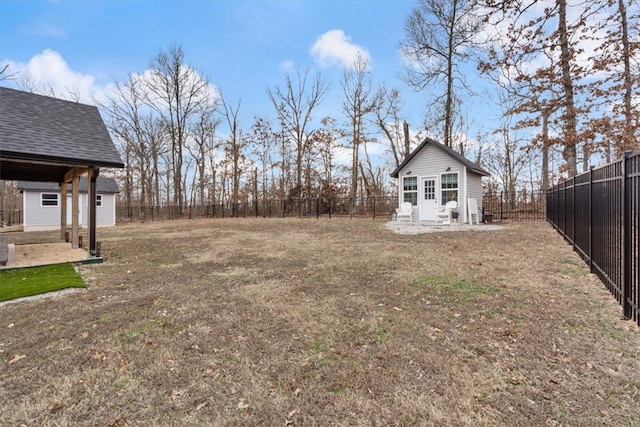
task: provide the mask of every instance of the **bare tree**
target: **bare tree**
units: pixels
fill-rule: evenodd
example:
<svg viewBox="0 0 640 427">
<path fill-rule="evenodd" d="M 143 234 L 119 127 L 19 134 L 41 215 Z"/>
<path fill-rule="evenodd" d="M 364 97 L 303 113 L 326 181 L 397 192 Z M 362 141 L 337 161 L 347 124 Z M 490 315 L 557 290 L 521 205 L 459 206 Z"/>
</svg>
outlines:
<svg viewBox="0 0 640 427">
<path fill-rule="evenodd" d="M 601 76 L 589 86 L 597 113 L 592 114 L 591 125 L 594 134 L 602 135 L 602 142 L 607 162 L 612 160 L 613 155 L 620 156 L 626 150 L 640 149 L 640 144 L 636 137 L 640 114 L 638 103 L 632 100 L 640 98 L 640 80 L 638 76 L 638 68 L 640 48 L 640 29 L 637 24 L 640 17 L 639 3 L 628 0 L 619 0 L 610 3 L 610 14 L 599 22 L 598 30 L 604 34 L 592 57 L 594 74 Z"/>
<path fill-rule="evenodd" d="M 352 153 L 351 178 L 350 190 L 349 195 L 352 201 L 355 201 L 358 185 L 358 169 L 361 167 L 360 162 L 360 147 L 366 144 L 367 137 L 366 132 L 366 118 L 375 111 L 378 100 L 377 93 L 374 93 L 372 80 L 367 61 L 359 54 L 354 63 L 352 68 L 344 70 L 341 82 L 343 93 L 343 98 L 342 109 L 348 120 L 349 131 L 347 133 L 351 140 L 350 148 Z"/>
<path fill-rule="evenodd" d="M 409 155 L 411 149 L 409 135 L 409 126 L 407 122 L 401 119 L 400 114 L 402 103 L 400 92 L 396 89 L 388 90 L 384 85 L 379 88 L 377 96 L 378 101 L 374 109 L 377 124 L 387 141 L 394 160 L 394 167 L 398 167 L 403 160 Z"/>
<path fill-rule="evenodd" d="M 440 111 L 443 124 L 443 138 L 445 146 L 451 146 L 454 129 L 455 103 L 457 94 L 460 90 L 469 91 L 461 66 L 470 60 L 482 22 L 475 15 L 474 2 L 467 0 L 419 0 L 417 5 L 407 19 L 404 31 L 405 38 L 401 43 L 402 50 L 409 60 L 409 64 L 405 69 L 404 80 L 418 91 L 434 91 L 434 99 L 430 106 Z"/>
<path fill-rule="evenodd" d="M 159 114 L 163 121 L 171 143 L 171 158 L 173 182 L 173 204 L 178 208 L 178 215 L 182 215 L 184 199 L 183 165 L 184 159 L 183 150 L 187 140 L 190 122 L 199 116 L 202 110 L 208 107 L 210 94 L 207 80 L 185 63 L 184 53 L 181 46 L 174 45 L 169 48 L 168 52 L 161 51 L 153 60 L 150 66 L 151 75 L 147 82 L 147 104 Z"/>
<path fill-rule="evenodd" d="M 11 64 L 6 64 L 2 66 L 0 66 L 0 81 L 9 80 L 15 80 L 18 74 L 18 72 L 11 72 L 9 68 Z"/>
<path fill-rule="evenodd" d="M 225 150 L 227 154 L 227 161 L 230 166 L 232 202 L 232 216 L 236 217 L 240 214 L 237 209 L 240 201 L 239 193 L 240 189 L 240 177 L 242 173 L 241 163 L 244 156 L 244 152 L 247 142 L 239 123 L 239 118 L 238 118 L 241 102 L 240 100 L 235 107 L 228 105 L 224 98 L 225 97 L 221 97 L 221 103 L 223 110 L 223 117 L 228 126 L 229 134 L 225 146 Z"/>
<path fill-rule="evenodd" d="M 126 180 L 126 199 L 129 215 L 131 211 L 132 195 L 134 191 L 132 174 L 134 168 L 138 170 L 137 188 L 140 192 L 138 202 L 143 207 L 148 206 L 147 195 L 149 191 L 149 173 L 152 164 L 150 138 L 155 138 L 145 126 L 153 121 L 149 116 L 150 110 L 144 111 L 143 94 L 142 84 L 139 78 L 133 75 L 129 75 L 129 80 L 124 83 L 115 82 L 113 90 L 108 96 L 106 102 L 101 104 L 102 109 L 107 112 L 109 119 L 109 128 L 123 143 L 127 169 Z"/>
<path fill-rule="evenodd" d="M 220 122 L 219 118 L 214 118 L 213 115 L 216 106 L 213 102 L 209 107 L 201 110 L 197 120 L 193 123 L 191 131 L 191 138 L 186 146 L 188 151 L 195 161 L 198 179 L 197 190 L 199 204 L 203 207 L 206 202 L 205 193 L 208 187 L 207 178 L 207 161 L 209 157 L 213 157 L 217 144 L 215 139 L 216 129 Z"/>
<path fill-rule="evenodd" d="M 285 74 L 285 83 L 284 88 L 267 89 L 267 94 L 275 109 L 279 120 L 282 125 L 284 137 L 292 140 L 295 147 L 296 171 L 296 191 L 299 196 L 303 186 L 302 178 L 303 174 L 303 161 L 305 154 L 310 148 L 309 127 L 313 118 L 313 113 L 328 90 L 328 86 L 322 78 L 320 74 L 316 74 L 313 80 L 309 81 L 308 69 L 303 71 L 298 69 L 294 80 L 289 74 Z"/>
<path fill-rule="evenodd" d="M 255 180 L 255 185 L 260 187 L 260 193 L 264 205 L 268 196 L 269 184 L 275 182 L 274 170 L 275 170 L 273 158 L 273 148 L 277 145 L 278 136 L 274 131 L 270 122 L 264 118 L 256 117 L 254 123 L 251 128 L 250 140 L 253 149 L 253 153 L 256 157 L 259 163 L 259 174 L 260 178 L 258 183 L 258 173 L 256 173 Z"/>
</svg>

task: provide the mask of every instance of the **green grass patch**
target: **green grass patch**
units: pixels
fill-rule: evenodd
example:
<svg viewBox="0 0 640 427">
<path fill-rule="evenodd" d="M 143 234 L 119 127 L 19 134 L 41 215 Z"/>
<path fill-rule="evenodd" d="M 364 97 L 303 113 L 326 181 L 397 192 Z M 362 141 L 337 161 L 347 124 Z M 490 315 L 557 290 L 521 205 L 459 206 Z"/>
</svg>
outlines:
<svg viewBox="0 0 640 427">
<path fill-rule="evenodd" d="M 0 302 L 28 296 L 37 295 L 69 288 L 86 288 L 86 284 L 75 270 L 71 264 L 67 263 L 7 270 L 0 270 Z"/>
<path fill-rule="evenodd" d="M 437 296 L 445 302 L 450 298 L 467 299 L 474 299 L 480 295 L 497 295 L 500 291 L 499 287 L 479 283 L 475 280 L 471 279 L 464 279 L 435 275 L 428 275 L 419 278 L 409 286 L 414 291 L 425 292 L 429 295 Z"/>
</svg>

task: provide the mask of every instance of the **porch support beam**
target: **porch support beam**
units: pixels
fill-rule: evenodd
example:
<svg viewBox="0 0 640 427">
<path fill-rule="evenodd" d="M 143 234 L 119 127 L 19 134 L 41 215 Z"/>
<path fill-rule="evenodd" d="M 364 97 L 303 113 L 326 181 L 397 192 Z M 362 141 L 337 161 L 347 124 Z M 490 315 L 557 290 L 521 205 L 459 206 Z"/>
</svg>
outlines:
<svg viewBox="0 0 640 427">
<path fill-rule="evenodd" d="M 99 167 L 90 167 L 88 175 L 88 202 L 89 206 L 88 213 L 89 213 L 88 224 L 89 229 L 88 232 L 89 242 L 88 240 L 89 256 L 97 256 L 96 245 L 96 219 L 97 211 L 96 202 L 97 198 L 96 185 L 97 178 L 99 174 Z"/>
<path fill-rule="evenodd" d="M 60 205 L 60 230 L 61 234 L 60 237 L 62 242 L 66 242 L 67 218 L 67 183 L 63 181 L 60 185 L 60 192 L 61 196 Z"/>
<path fill-rule="evenodd" d="M 72 240 L 72 248 L 76 249 L 79 248 L 79 175 L 75 175 L 71 180 L 72 186 Z"/>
</svg>

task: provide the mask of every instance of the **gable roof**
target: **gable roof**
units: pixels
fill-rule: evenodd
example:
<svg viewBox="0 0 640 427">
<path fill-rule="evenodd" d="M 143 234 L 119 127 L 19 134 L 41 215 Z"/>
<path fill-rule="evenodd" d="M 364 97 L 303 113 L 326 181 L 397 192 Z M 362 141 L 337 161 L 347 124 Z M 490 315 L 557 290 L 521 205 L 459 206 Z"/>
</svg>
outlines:
<svg viewBox="0 0 640 427">
<path fill-rule="evenodd" d="M 59 183 L 55 182 L 20 181 L 18 181 L 17 186 L 18 190 L 27 191 L 44 191 L 59 192 L 60 188 Z M 116 180 L 111 177 L 97 177 L 96 184 L 96 191 L 100 193 L 119 193 L 119 189 Z M 79 182 L 79 191 L 85 193 L 87 192 L 87 176 L 81 176 Z M 67 187 L 70 195 L 71 187 L 71 183 Z"/>
<path fill-rule="evenodd" d="M 488 176 L 491 174 L 478 165 L 471 161 L 452 149 L 432 139 L 427 137 L 413 152 L 409 154 L 399 166 L 391 173 L 391 177 L 398 178 L 400 171 L 424 148 L 429 145 L 433 146 L 441 150 L 465 166 L 469 172 L 482 176 Z"/>
<path fill-rule="evenodd" d="M 124 165 L 100 115 L 97 107 L 16 90 L 0 86 L 0 167 L 0 179 L 22 179 L 43 181 L 60 180 L 71 167 L 87 167 L 92 166 L 122 168 Z"/>
</svg>

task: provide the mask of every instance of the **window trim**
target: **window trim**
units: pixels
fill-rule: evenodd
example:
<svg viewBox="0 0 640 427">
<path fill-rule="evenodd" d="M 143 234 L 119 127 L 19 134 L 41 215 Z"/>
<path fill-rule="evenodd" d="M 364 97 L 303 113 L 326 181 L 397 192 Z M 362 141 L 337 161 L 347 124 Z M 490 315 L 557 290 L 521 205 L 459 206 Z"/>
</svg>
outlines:
<svg viewBox="0 0 640 427">
<path fill-rule="evenodd" d="M 402 202 L 411 202 L 413 207 L 418 205 L 418 175 L 408 175 L 403 177 L 402 186 Z M 409 178 L 415 180 L 415 189 L 407 189 L 406 182 Z M 412 194 L 411 200 L 407 200 L 407 194 Z"/>
<path fill-rule="evenodd" d="M 96 207 L 102 207 L 103 205 L 103 195 L 101 194 L 96 194 Z"/>
<path fill-rule="evenodd" d="M 41 192 L 40 195 L 40 207 L 49 208 L 55 208 L 60 206 L 60 195 L 59 193 L 49 192 Z M 47 202 L 55 202 L 55 204 L 49 203 L 44 203 L 45 201 L 44 195 L 49 196 L 55 196 L 55 200 L 53 198 L 46 199 Z"/>
<path fill-rule="evenodd" d="M 460 187 L 460 174 L 457 170 L 456 172 L 445 172 L 440 174 L 440 205 L 445 206 L 448 201 L 454 200 L 457 202 L 459 201 Z M 443 177 L 447 175 L 456 175 L 456 188 L 444 188 L 444 181 Z M 452 192 L 456 191 L 455 198 L 444 197 L 444 192 Z"/>
</svg>

